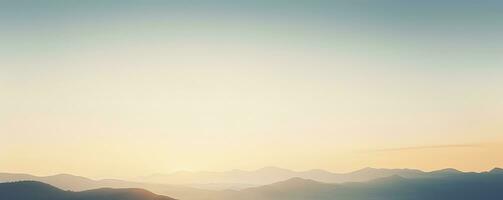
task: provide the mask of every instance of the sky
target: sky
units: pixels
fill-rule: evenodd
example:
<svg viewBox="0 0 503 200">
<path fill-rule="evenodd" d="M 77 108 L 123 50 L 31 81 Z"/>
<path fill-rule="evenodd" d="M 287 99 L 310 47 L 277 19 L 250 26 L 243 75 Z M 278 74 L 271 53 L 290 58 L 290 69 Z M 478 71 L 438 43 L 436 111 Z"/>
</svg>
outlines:
<svg viewBox="0 0 503 200">
<path fill-rule="evenodd" d="M 499 1 L 436 0 L 412 1 L 400 0 L 314 1 L 223 1 L 128 1 L 25 1 L 0 1 L 0 171 L 45 175 L 68 173 L 93 177 L 131 177 L 182 170 L 203 171 L 221 171 L 235 169 L 255 169 L 267 166 L 277 166 L 296 170 L 321 169 L 337 172 L 347 172 L 365 167 L 435 169 L 451 167 L 467 171 L 484 171 L 503 164 L 503 20 L 503 3 Z"/>
</svg>

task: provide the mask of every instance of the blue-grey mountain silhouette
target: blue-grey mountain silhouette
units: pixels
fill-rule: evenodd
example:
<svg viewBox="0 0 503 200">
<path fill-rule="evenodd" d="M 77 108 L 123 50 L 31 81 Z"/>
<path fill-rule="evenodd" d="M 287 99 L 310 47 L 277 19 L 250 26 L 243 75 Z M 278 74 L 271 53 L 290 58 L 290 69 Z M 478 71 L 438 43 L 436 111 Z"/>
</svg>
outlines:
<svg viewBox="0 0 503 200">
<path fill-rule="evenodd" d="M 175 199 L 165 196 L 157 195 L 146 190 L 142 189 L 136 189 L 132 188 L 128 189 L 120 189 L 104 188 L 79 192 L 65 191 L 45 183 L 33 181 L 22 181 L 18 182 L 0 183 L 0 200 L 173 200 Z"/>
<path fill-rule="evenodd" d="M 175 185 L 132 182 L 117 180 L 95 180 L 69 175 L 60 175 L 45 177 L 39 177 L 23 174 L 0 174 L 0 182 L 21 179 L 27 180 L 34 179 L 50 183 L 65 190 L 85 190 L 104 187 L 125 188 L 142 188 L 147 189 L 153 192 L 183 200 L 335 200 L 434 200 L 499 200 L 503 199 L 503 169 L 495 168 L 487 172 L 463 172 L 453 169 L 447 169 L 430 172 L 424 172 L 417 170 L 402 170 L 366 168 L 349 174 L 365 175 L 374 174 L 392 174 L 389 176 L 368 181 L 337 183 L 329 183 L 298 177 L 292 178 L 274 183 L 240 190 L 227 190 L 213 191 Z M 10 191 L 21 191 L 27 195 L 32 194 L 37 195 L 41 189 L 36 187 L 29 187 L 23 190 L 6 190 Z M 77 193 L 81 195 L 98 193 L 99 194 L 110 193 L 108 189 L 100 189 Z M 45 189 L 49 194 L 62 192 L 58 189 L 51 187 Z M 319 175 L 328 174 L 323 171 L 311 170 Z M 7 198 L 10 199 L 21 199 L 19 198 Z M 124 190 L 132 192 L 130 189 Z M 60 200 L 50 197 L 54 200 Z"/>
<path fill-rule="evenodd" d="M 395 175 L 366 182 L 343 183 L 343 184 L 324 183 L 300 178 L 295 178 L 269 185 L 248 189 L 235 193 L 228 193 L 227 196 L 222 196 L 213 199 L 222 199 L 229 200 L 233 199 L 246 200 L 260 199 L 263 200 L 364 200 L 498 200 L 503 199 L 503 173 L 499 173 L 499 170 L 492 170 L 491 172 L 477 173 L 456 173 L 440 177 L 418 178 L 405 178 Z"/>
</svg>

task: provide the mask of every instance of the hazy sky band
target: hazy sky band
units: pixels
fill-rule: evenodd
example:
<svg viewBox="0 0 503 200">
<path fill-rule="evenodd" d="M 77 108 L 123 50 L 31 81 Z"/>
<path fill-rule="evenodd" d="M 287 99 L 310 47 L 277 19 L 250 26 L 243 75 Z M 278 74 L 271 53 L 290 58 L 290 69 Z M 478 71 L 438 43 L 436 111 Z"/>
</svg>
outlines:
<svg viewBox="0 0 503 200">
<path fill-rule="evenodd" d="M 350 170 L 362 167 L 404 167 L 433 169 L 445 166 L 469 170 L 484 170 L 503 163 L 498 156 L 502 148 L 454 148 L 434 149 L 438 154 L 452 159 L 435 160 L 426 156 L 432 149 L 416 152 L 417 160 L 410 160 L 407 153 L 389 152 L 387 156 L 353 154 L 366 149 L 386 149 L 501 141 L 503 109 L 502 16 L 503 3 L 499 1 L 385 1 L 1 1 L 0 6 L 0 87 L 2 91 L 0 121 L 1 145 L 4 149 L 0 154 L 1 170 L 40 173 L 74 172 L 81 175 L 100 176 L 119 165 L 131 166 L 115 172 L 116 177 L 185 169 L 201 170 L 250 169 L 273 165 L 296 169 L 325 168 L 333 171 Z M 36 170 L 29 167 L 43 158 L 52 161 Z M 103 162 L 93 154 L 117 158 Z"/>
</svg>

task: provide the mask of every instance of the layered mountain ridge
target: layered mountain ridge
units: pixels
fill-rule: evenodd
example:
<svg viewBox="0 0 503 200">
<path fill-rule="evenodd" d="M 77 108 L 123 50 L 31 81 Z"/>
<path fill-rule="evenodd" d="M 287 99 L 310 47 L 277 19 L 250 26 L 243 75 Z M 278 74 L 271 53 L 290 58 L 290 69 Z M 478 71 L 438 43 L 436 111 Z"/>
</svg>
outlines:
<svg viewBox="0 0 503 200">
<path fill-rule="evenodd" d="M 437 189 L 424 186 L 435 185 L 441 188 L 445 186 L 437 184 L 443 182 L 453 185 L 455 180 L 462 185 L 452 187 L 463 187 L 470 184 L 482 191 L 488 188 L 491 194 L 496 192 L 495 187 L 499 187 L 503 179 L 503 170 L 499 167 L 486 172 L 462 172 L 451 168 L 427 172 L 410 169 L 385 169 L 365 168 L 351 173 L 335 175 L 346 177 L 346 180 L 354 180 L 340 183 L 336 182 L 324 182 L 313 178 L 318 178 L 323 175 L 330 176 L 335 173 L 319 170 L 311 170 L 303 172 L 298 172 L 277 168 L 266 168 L 255 171 L 234 170 L 233 173 L 246 174 L 248 178 L 254 175 L 282 175 L 275 178 L 286 177 L 285 179 L 268 184 L 237 189 L 220 189 L 210 190 L 193 187 L 189 185 L 182 185 L 138 182 L 112 179 L 97 180 L 66 174 L 42 177 L 23 174 L 0 173 L 0 182 L 24 181 L 29 180 L 43 182 L 65 190 L 78 191 L 90 190 L 102 188 L 142 188 L 160 194 L 183 200 L 230 200 L 262 199 L 266 200 L 289 199 L 296 199 L 292 194 L 297 194 L 302 197 L 307 197 L 311 200 L 324 200 L 334 196 L 344 199 L 340 196 L 352 196 L 356 193 L 370 193 L 386 191 L 391 191 L 396 187 L 413 191 L 423 186 L 425 191 Z M 391 194 L 385 193 L 383 198 Z M 395 191 L 399 193 L 404 191 Z"/>
</svg>

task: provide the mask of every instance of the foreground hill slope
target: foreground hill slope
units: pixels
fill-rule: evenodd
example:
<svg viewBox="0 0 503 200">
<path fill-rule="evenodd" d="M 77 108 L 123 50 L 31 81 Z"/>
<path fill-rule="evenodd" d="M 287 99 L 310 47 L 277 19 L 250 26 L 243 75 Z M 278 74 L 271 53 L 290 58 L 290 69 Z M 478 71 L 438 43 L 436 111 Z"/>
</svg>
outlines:
<svg viewBox="0 0 503 200">
<path fill-rule="evenodd" d="M 216 191 L 210 191 L 183 186 L 166 184 L 157 184 L 133 182 L 113 179 L 95 180 L 83 177 L 66 174 L 61 174 L 50 176 L 35 176 L 27 174 L 5 173 L 0 173 L 0 182 L 27 181 L 34 181 L 46 183 L 64 190 L 79 191 L 89 190 L 101 188 L 142 188 L 153 192 L 157 194 L 167 195 L 179 199 L 196 199 L 203 198 L 210 195 Z"/>
<path fill-rule="evenodd" d="M 158 195 L 142 189 L 116 189 L 106 188 L 77 192 L 65 191 L 45 183 L 33 181 L 21 181 L 19 182 L 0 183 L 0 200 L 173 200 L 175 199 L 165 196 Z"/>
<path fill-rule="evenodd" d="M 414 179 L 404 178 L 396 175 L 367 182 L 359 183 L 331 184 L 318 182 L 306 179 L 296 178 L 273 184 L 244 190 L 234 193 L 227 193 L 226 196 L 215 197 L 214 199 L 221 199 L 230 200 L 234 199 L 245 200 L 332 200 L 423 200 L 482 200 L 499 200 L 503 199 L 503 174 L 498 169 L 493 171 L 484 173 L 477 173 L 455 174 L 448 176 L 429 178 L 418 178 Z"/>
</svg>

